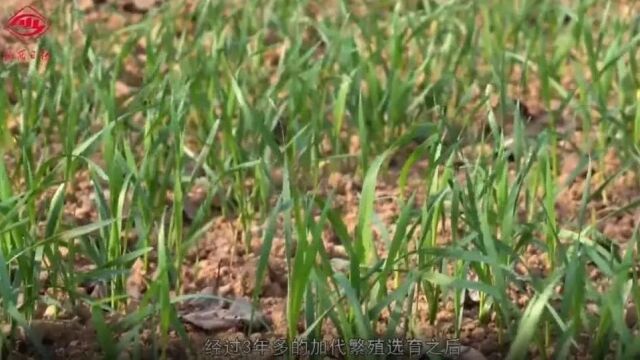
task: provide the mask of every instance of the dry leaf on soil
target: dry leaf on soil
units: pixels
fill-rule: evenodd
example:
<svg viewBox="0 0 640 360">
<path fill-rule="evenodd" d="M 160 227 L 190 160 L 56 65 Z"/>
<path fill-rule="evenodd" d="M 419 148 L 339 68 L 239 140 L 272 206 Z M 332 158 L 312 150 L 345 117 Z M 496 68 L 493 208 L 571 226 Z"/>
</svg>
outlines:
<svg viewBox="0 0 640 360">
<path fill-rule="evenodd" d="M 260 329 L 265 323 L 264 317 L 257 309 L 252 313 L 252 307 L 251 303 L 244 299 L 235 299 L 229 308 L 224 308 L 222 304 L 213 301 L 202 309 L 188 310 L 181 315 L 182 319 L 187 322 L 204 330 L 215 331 L 221 331 L 241 327 L 250 327 L 254 329 Z"/>
<path fill-rule="evenodd" d="M 144 293 L 146 289 L 146 284 L 144 274 L 145 274 L 143 261 L 140 258 L 135 261 L 133 265 L 129 276 L 126 282 L 126 290 L 128 295 L 131 299 L 135 301 L 139 301 Z"/>
</svg>

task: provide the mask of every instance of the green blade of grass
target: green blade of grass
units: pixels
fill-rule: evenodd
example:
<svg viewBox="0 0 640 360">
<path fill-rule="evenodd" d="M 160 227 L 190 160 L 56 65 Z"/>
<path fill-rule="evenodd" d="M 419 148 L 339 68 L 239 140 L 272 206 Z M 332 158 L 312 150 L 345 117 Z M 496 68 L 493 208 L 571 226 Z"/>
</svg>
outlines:
<svg viewBox="0 0 640 360">
<path fill-rule="evenodd" d="M 557 282 L 562 275 L 562 271 L 558 270 L 550 278 L 543 292 L 534 296 L 529 302 L 519 323 L 517 332 L 508 352 L 507 359 L 521 359 L 526 358 L 528 348 L 536 335 L 536 332 L 539 328 L 538 324 L 543 314 L 545 307 L 553 294 Z"/>
</svg>

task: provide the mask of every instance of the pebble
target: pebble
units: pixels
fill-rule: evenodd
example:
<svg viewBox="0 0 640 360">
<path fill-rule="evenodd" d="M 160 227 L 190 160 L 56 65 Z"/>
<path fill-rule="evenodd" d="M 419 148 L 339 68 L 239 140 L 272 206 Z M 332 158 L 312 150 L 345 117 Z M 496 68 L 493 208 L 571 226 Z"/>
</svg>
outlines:
<svg viewBox="0 0 640 360">
<path fill-rule="evenodd" d="M 134 0 L 133 3 L 135 7 L 139 10 L 143 11 L 147 11 L 152 8 L 155 4 L 155 0 Z"/>
<path fill-rule="evenodd" d="M 484 355 L 482 353 L 475 349 L 467 346 L 461 346 L 460 356 L 459 359 L 462 360 L 482 360 L 486 359 Z"/>
<path fill-rule="evenodd" d="M 83 11 L 87 11 L 93 7 L 94 5 L 93 1 L 91 0 L 79 0 L 76 4 L 78 10 Z"/>
<path fill-rule="evenodd" d="M 471 335 L 474 340 L 477 340 L 484 339 L 486 334 L 484 329 L 480 327 L 478 327 L 474 329 L 473 330 L 471 334 Z"/>
<path fill-rule="evenodd" d="M 345 247 L 342 245 L 334 245 L 332 250 L 332 256 L 335 257 L 344 258 L 348 258 L 348 256 Z"/>
<path fill-rule="evenodd" d="M 46 309 L 43 315 L 43 318 L 46 319 L 52 319 L 56 317 L 57 313 L 57 307 L 54 305 L 49 305 Z"/>
<path fill-rule="evenodd" d="M 447 311 L 441 311 L 437 313 L 436 317 L 437 321 L 442 322 L 448 322 L 452 320 L 453 316 L 453 314 Z"/>
<path fill-rule="evenodd" d="M 625 322 L 629 328 L 631 328 L 635 327 L 638 321 L 637 311 L 636 306 L 635 304 L 630 304 L 625 310 Z"/>
<path fill-rule="evenodd" d="M 487 337 L 480 345 L 480 351 L 485 354 L 490 353 L 496 352 L 498 349 L 498 343 L 494 339 L 488 338 Z"/>
</svg>

